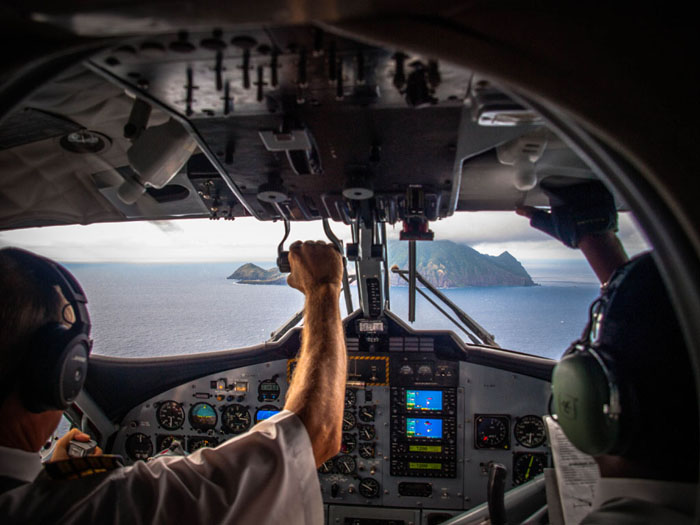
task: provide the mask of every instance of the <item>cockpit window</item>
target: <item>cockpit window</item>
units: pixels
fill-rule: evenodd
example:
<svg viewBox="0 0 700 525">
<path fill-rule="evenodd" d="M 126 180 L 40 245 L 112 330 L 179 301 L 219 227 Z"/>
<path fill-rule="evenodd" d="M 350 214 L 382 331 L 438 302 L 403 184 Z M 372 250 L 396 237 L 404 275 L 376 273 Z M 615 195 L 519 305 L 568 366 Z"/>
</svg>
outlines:
<svg viewBox="0 0 700 525">
<path fill-rule="evenodd" d="M 276 250 L 284 232 L 282 224 L 245 219 L 232 221 L 189 220 L 49 227 L 0 233 L 0 246 L 20 246 L 63 262 L 76 275 L 87 293 L 93 324 L 94 354 L 139 357 L 191 354 L 255 345 L 270 339 L 272 333 L 303 307 L 303 295 L 287 286 L 275 267 Z M 526 219 L 507 212 L 460 213 L 431 225 L 436 241 L 417 243 L 418 272 L 492 334 L 500 347 L 555 359 L 582 331 L 590 302 L 599 294 L 599 283 L 578 250 L 571 250 L 530 227 Z M 419 294 L 414 329 L 452 329 L 468 343 L 469 338 Z M 630 256 L 648 248 L 629 214 L 620 214 L 620 236 Z M 390 310 L 407 320 L 408 289 L 398 273 L 391 273 Z M 389 266 L 406 267 L 405 243 L 398 240 L 398 229 L 388 228 Z M 311 223 L 294 223 L 288 243 L 298 239 L 327 240 L 319 221 Z M 349 227 L 334 222 L 332 229 L 346 243 L 351 241 Z M 356 288 L 352 286 L 354 308 L 358 307 Z M 348 265 L 349 274 L 355 274 L 352 262 Z"/>
</svg>

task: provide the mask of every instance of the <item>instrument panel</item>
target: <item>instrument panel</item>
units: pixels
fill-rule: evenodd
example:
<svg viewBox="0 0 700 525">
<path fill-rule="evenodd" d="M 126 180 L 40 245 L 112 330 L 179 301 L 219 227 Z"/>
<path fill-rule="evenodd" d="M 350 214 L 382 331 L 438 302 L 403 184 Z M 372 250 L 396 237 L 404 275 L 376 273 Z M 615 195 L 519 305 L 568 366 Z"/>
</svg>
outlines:
<svg viewBox="0 0 700 525">
<path fill-rule="evenodd" d="M 547 381 L 499 368 L 448 357 L 431 337 L 404 338 L 385 347 L 386 352 L 368 352 L 351 337 L 347 342 L 349 357 L 341 451 L 319 468 L 319 478 L 324 501 L 330 516 L 353 516 L 344 506 L 405 508 L 433 510 L 448 516 L 485 502 L 489 463 L 500 462 L 508 468 L 507 486 L 512 487 L 534 479 L 550 462 L 541 414 L 545 413 L 550 388 Z M 280 359 L 212 374 L 167 390 L 129 411 L 123 419 L 112 450 L 123 455 L 129 463 L 148 458 L 171 446 L 176 439 L 187 452 L 218 444 L 251 428 L 258 422 L 282 410 L 284 400 L 297 360 Z"/>
</svg>

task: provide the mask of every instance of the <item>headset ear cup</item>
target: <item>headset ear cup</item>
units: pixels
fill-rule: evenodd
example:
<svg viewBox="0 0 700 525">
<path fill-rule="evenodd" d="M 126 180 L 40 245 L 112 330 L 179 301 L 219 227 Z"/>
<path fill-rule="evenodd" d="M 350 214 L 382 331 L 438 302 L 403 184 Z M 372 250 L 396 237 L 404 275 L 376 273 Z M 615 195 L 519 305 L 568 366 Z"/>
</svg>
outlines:
<svg viewBox="0 0 700 525">
<path fill-rule="evenodd" d="M 32 412 L 38 413 L 48 410 L 64 410 L 70 405 L 82 388 L 87 373 L 89 342 L 87 335 L 79 331 L 71 330 L 59 323 L 49 323 L 38 330 L 27 351 L 31 352 L 34 358 L 29 360 L 20 390 L 25 407 Z"/>
<path fill-rule="evenodd" d="M 563 357 L 554 369 L 552 377 L 552 392 L 557 419 L 562 429 L 572 443 L 580 450 L 594 456 L 608 453 L 620 447 L 621 429 L 620 420 L 607 415 L 604 410 L 604 406 L 609 403 L 610 395 L 608 377 L 595 358 L 587 352 L 574 352 Z"/>
</svg>

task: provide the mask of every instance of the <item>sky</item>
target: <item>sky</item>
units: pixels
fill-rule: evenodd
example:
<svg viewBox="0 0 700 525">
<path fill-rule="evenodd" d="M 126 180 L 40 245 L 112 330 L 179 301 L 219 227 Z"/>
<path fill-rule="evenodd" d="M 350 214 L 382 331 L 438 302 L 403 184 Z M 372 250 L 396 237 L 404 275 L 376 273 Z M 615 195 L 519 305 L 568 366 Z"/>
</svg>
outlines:
<svg viewBox="0 0 700 525">
<path fill-rule="evenodd" d="M 109 223 L 84 226 L 57 226 L 0 232 L 0 246 L 18 246 L 63 262 L 115 262 L 132 263 L 262 261 L 275 261 L 278 244 L 283 236 L 283 223 L 261 222 L 251 218 L 241 218 L 234 221 L 212 221 L 204 219 L 188 219 L 165 221 Z M 511 212 L 462 212 L 443 220 L 430 223 L 436 239 L 445 239 L 467 244 L 483 253 L 495 255 L 508 251 L 528 268 L 554 260 L 583 261 L 580 252 L 565 247 L 545 234 L 530 227 L 528 220 Z M 619 235 L 630 256 L 649 247 L 629 214 L 622 213 L 619 220 L 620 228 Z M 326 240 L 320 221 L 309 223 L 293 223 L 288 243 L 297 239 Z M 338 223 L 331 223 L 337 236 L 348 243 L 350 236 L 349 227 Z M 387 228 L 389 238 L 398 238 L 400 226 Z"/>
</svg>

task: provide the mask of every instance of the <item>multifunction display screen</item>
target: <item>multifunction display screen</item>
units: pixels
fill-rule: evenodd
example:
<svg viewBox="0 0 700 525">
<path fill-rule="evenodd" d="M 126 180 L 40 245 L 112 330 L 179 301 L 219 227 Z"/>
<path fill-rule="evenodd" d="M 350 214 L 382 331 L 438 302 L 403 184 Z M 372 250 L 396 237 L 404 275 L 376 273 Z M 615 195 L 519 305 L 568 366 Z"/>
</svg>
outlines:
<svg viewBox="0 0 700 525">
<path fill-rule="evenodd" d="M 257 421 L 261 421 L 269 418 L 280 412 L 279 410 L 259 410 L 256 414 L 256 419 Z"/>
<path fill-rule="evenodd" d="M 442 429 L 443 423 L 442 419 L 407 418 L 406 419 L 406 437 L 413 438 L 442 439 Z"/>
<path fill-rule="evenodd" d="M 443 410 L 443 395 L 442 391 L 436 390 L 406 390 L 406 409 L 409 410 L 439 411 Z"/>
</svg>

